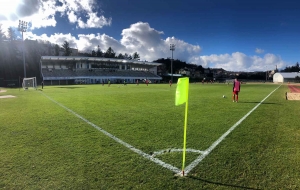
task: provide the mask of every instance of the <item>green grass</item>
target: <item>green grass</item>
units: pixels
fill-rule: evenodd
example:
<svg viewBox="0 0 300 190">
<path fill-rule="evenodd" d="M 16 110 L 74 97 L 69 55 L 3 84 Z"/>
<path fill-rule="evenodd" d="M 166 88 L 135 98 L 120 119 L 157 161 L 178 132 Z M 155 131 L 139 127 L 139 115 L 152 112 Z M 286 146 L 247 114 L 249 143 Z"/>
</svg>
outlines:
<svg viewBox="0 0 300 190">
<path fill-rule="evenodd" d="M 173 172 L 141 156 L 105 135 L 46 97 L 47 96 L 123 141 L 148 154 L 157 151 L 183 147 L 184 105 L 175 106 L 175 85 L 170 88 L 168 84 L 146 85 L 141 84 L 137 86 L 133 85 L 122 86 L 114 85 L 110 87 L 98 85 L 54 86 L 47 86 L 43 89 L 25 91 L 17 89 L 9 89 L 0 95 L 15 95 L 16 98 L 0 99 L 0 189 L 241 189 L 245 188 L 262 189 L 300 189 L 300 141 L 300 121 L 299 117 L 300 101 L 285 101 L 285 92 L 289 90 L 286 85 L 281 86 L 252 113 L 185 177 L 176 177 Z M 242 86 L 239 103 L 233 103 L 231 99 L 232 86 L 224 84 L 191 84 L 189 94 L 188 126 L 187 133 L 187 148 L 204 151 L 223 134 L 278 86 L 269 84 L 246 84 Z M 182 152 L 167 152 L 156 157 L 180 169 L 182 162 Z M 187 167 L 199 154 L 187 152 L 186 159 Z"/>
</svg>

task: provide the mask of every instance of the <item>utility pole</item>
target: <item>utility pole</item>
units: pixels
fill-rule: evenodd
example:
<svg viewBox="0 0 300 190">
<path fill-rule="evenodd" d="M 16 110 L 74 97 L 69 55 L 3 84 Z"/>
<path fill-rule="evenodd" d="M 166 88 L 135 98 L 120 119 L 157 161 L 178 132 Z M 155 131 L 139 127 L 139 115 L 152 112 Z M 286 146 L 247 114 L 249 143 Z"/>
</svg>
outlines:
<svg viewBox="0 0 300 190">
<path fill-rule="evenodd" d="M 171 64 L 171 81 L 173 84 L 173 52 L 175 49 L 175 44 L 170 44 L 170 50 L 172 51 Z"/>
<path fill-rule="evenodd" d="M 25 58 L 25 51 L 24 40 L 23 33 L 26 32 L 27 28 L 27 25 L 28 23 L 24 21 L 19 20 L 18 31 L 20 31 L 22 34 L 23 50 L 23 58 L 24 74 L 24 78 L 26 78 L 26 73 Z"/>
</svg>

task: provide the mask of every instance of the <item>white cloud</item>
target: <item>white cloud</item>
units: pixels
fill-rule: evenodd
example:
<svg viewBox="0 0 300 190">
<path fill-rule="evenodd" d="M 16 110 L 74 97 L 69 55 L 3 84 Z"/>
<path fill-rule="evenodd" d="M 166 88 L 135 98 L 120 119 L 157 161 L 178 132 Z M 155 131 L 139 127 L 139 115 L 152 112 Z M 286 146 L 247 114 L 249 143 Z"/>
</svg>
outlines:
<svg viewBox="0 0 300 190">
<path fill-rule="evenodd" d="M 97 13 L 88 13 L 87 18 L 88 16 L 86 23 L 83 21 L 81 17 L 79 18 L 77 22 L 78 22 L 78 27 L 81 28 L 102 28 L 104 26 L 110 26 L 112 21 L 112 18 L 106 18 L 103 16 L 97 16 Z"/>
<path fill-rule="evenodd" d="M 128 28 L 122 31 L 122 37 L 120 41 L 117 40 L 105 34 L 80 34 L 76 37 L 69 34 L 56 33 L 50 36 L 45 35 L 39 36 L 36 35 L 31 32 L 27 32 L 25 38 L 32 39 L 41 39 L 50 41 L 51 43 L 55 43 L 62 44 L 66 40 L 69 42 L 71 47 L 72 44 L 81 51 L 85 52 L 87 51 L 96 50 L 97 46 L 99 45 L 102 51 L 106 51 L 110 46 L 118 54 L 120 53 L 125 54 L 123 53 L 133 54 L 134 52 L 138 52 L 142 60 L 152 61 L 160 58 L 164 58 L 171 57 L 171 52 L 169 46 L 171 43 L 176 45 L 174 53 L 174 59 L 179 59 L 187 62 L 190 56 L 200 55 L 201 48 L 199 45 L 195 45 L 189 44 L 185 42 L 174 37 L 169 37 L 165 39 L 165 40 L 161 38 L 162 31 L 158 31 L 150 27 L 148 23 L 137 22 L 139 23 L 133 24 Z"/>
<path fill-rule="evenodd" d="M 71 23 L 73 23 L 77 22 L 77 15 L 74 14 L 74 11 L 70 11 L 69 13 L 68 11 L 68 18 Z"/>
<path fill-rule="evenodd" d="M 200 46 L 196 45 L 189 44 L 185 42 L 174 37 L 169 37 L 165 39 L 165 40 L 161 38 L 161 34 L 165 34 L 161 31 L 156 30 L 150 27 L 148 23 L 139 22 L 132 25 L 128 29 L 123 29 L 122 34 L 122 38 L 120 41 L 122 45 L 126 47 L 127 52 L 132 53 L 136 51 L 140 54 L 141 60 L 145 60 L 152 61 L 159 58 L 165 57 L 171 57 L 171 52 L 169 46 L 171 43 L 176 45 L 174 53 L 174 59 L 179 59 L 183 60 L 190 55 L 199 54 L 201 50 Z"/>
<path fill-rule="evenodd" d="M 223 68 L 230 71 L 258 71 L 275 69 L 276 65 L 280 69 L 288 64 L 282 60 L 280 56 L 272 54 L 266 54 L 262 57 L 258 56 L 249 56 L 241 52 L 236 52 L 229 54 L 213 54 L 200 56 L 201 48 L 199 45 L 194 45 L 173 37 L 168 37 L 164 40 L 161 36 L 163 32 L 150 27 L 149 23 L 138 22 L 123 30 L 121 34 L 122 36 L 121 40 L 119 41 L 105 34 L 80 34 L 75 37 L 70 34 L 66 34 L 58 33 L 48 36 L 45 34 L 38 36 L 30 32 L 26 32 L 26 38 L 47 40 L 52 43 L 56 43 L 62 45 L 65 40 L 69 42 L 71 48 L 77 48 L 82 52 L 90 52 L 97 49 L 98 44 L 104 53 L 110 46 L 118 54 L 123 53 L 133 54 L 134 52 L 138 52 L 142 60 L 153 61 L 157 59 L 171 57 L 171 52 L 169 48 L 170 44 L 174 44 L 176 45 L 173 58 L 206 67 L 215 68 Z"/>
<path fill-rule="evenodd" d="M 262 49 L 256 48 L 255 51 L 256 53 L 260 54 L 264 53 L 264 50 Z"/>
<path fill-rule="evenodd" d="M 13 7 L 10 15 L 5 14 L 0 12 L 0 21 L 4 27 L 13 26 L 17 26 L 18 19 L 24 20 L 31 23 L 31 29 L 46 27 L 50 26 L 55 27 L 57 22 L 56 21 L 55 16 L 66 16 L 69 22 L 76 25 L 79 28 L 100 28 L 111 25 L 112 18 L 107 18 L 102 15 L 97 11 L 99 11 L 96 0 L 36 0 L 9 0 L 17 3 Z M 4 7 L 6 1 L 0 1 L 0 7 Z"/>
<path fill-rule="evenodd" d="M 280 58 L 282 57 L 271 54 L 267 54 L 263 57 L 255 56 L 248 56 L 243 53 L 239 52 L 234 52 L 236 53 L 228 54 L 223 54 L 217 55 L 213 54 L 208 56 L 197 56 L 193 57 L 190 59 L 192 63 L 199 64 L 205 67 L 216 68 L 222 68 L 229 71 L 255 71 L 270 70 L 275 69 L 277 64 L 278 69 L 279 68 L 283 68 L 287 63 Z"/>
<path fill-rule="evenodd" d="M 72 36 L 69 32 L 68 34 L 56 33 L 52 35 L 49 36 L 45 34 L 43 34 L 39 36 L 30 32 L 28 32 L 23 34 L 27 34 L 23 37 L 26 39 L 34 40 L 49 41 L 51 43 L 61 45 L 66 41 L 68 42 L 71 48 L 78 48 L 77 45 L 77 41 L 76 37 Z"/>
</svg>

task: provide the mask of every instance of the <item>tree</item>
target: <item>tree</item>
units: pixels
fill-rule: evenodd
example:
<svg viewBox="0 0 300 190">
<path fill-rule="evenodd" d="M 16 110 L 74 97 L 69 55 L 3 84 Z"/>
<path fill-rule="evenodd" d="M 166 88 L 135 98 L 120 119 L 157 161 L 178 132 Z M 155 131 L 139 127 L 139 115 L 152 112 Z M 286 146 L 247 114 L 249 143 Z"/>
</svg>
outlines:
<svg viewBox="0 0 300 190">
<path fill-rule="evenodd" d="M 59 52 L 60 48 L 59 45 L 55 44 L 55 48 L 54 46 L 55 52 L 55 56 L 59 56 Z"/>
<path fill-rule="evenodd" d="M 14 30 L 13 31 L 12 27 L 9 27 L 8 30 L 8 34 L 7 38 L 10 39 L 8 40 L 12 42 L 13 41 L 16 39 L 16 34 Z"/>
<path fill-rule="evenodd" d="M 104 56 L 106 58 L 115 58 L 115 52 L 114 51 L 110 46 L 105 53 Z"/>
<path fill-rule="evenodd" d="M 103 52 L 101 50 L 99 44 L 98 47 L 96 54 L 97 57 L 103 57 Z"/>
<path fill-rule="evenodd" d="M 119 59 L 124 59 L 124 57 L 121 53 L 116 57 Z"/>
<path fill-rule="evenodd" d="M 96 57 L 96 53 L 95 50 L 92 50 L 92 55 L 91 53 L 92 57 Z"/>
<path fill-rule="evenodd" d="M 123 59 L 128 59 L 129 56 L 126 52 L 123 57 Z"/>
<path fill-rule="evenodd" d="M 4 42 L 3 44 L 5 37 L 4 32 L 2 30 L 2 26 L 0 23 L 0 78 L 4 75 L 2 74 L 4 70 L 4 64 L 2 63 L 6 62 L 4 60 L 5 51 Z"/>
<path fill-rule="evenodd" d="M 0 43 L 2 43 L 4 41 L 5 37 L 5 35 L 3 31 L 2 30 L 2 26 L 0 23 Z"/>
<path fill-rule="evenodd" d="M 69 43 L 66 41 L 64 41 L 64 45 L 63 43 L 62 47 L 64 51 L 64 56 L 70 56 L 72 52 L 70 46 L 69 48 Z"/>
<path fill-rule="evenodd" d="M 133 57 L 134 60 L 140 60 L 140 57 L 138 53 L 136 52 L 135 52 L 132 57 Z"/>
<path fill-rule="evenodd" d="M 300 77 L 298 76 L 295 77 L 295 82 L 298 83 L 300 82 Z"/>
<path fill-rule="evenodd" d="M 299 72 L 300 70 L 299 64 L 298 61 L 295 65 L 295 66 L 286 67 L 286 68 L 281 71 L 283 72 Z"/>
</svg>

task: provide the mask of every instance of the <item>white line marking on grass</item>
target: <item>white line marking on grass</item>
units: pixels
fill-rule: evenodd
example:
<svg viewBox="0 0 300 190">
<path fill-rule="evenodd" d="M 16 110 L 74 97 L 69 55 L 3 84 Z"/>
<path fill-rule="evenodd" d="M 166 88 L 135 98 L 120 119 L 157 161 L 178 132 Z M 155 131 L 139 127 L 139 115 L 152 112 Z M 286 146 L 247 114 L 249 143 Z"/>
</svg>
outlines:
<svg viewBox="0 0 300 190">
<path fill-rule="evenodd" d="M 60 106 L 68 111 L 73 114 L 80 119 L 84 121 L 95 128 L 96 129 L 114 140 L 119 143 L 128 148 L 134 152 L 142 156 L 147 159 L 152 161 L 157 164 L 174 172 L 175 173 L 180 173 L 181 171 L 180 169 L 162 161 L 159 159 L 155 158 L 152 156 L 140 150 L 125 142 L 113 135 L 104 130 L 86 119 L 81 116 L 75 112 L 63 105 L 57 102 L 48 96 L 41 92 L 40 92 L 50 100 L 56 104 Z"/>
<path fill-rule="evenodd" d="M 167 149 L 154 152 L 152 155 L 154 157 L 158 155 L 161 155 L 166 153 L 175 152 L 183 152 L 183 149 L 175 149 L 169 148 L 171 149 Z M 186 151 L 187 152 L 197 153 L 200 154 L 204 154 L 205 152 L 203 151 L 192 149 L 187 148 Z"/>
<path fill-rule="evenodd" d="M 197 158 L 189 165 L 185 168 L 185 174 L 187 174 L 202 161 L 205 157 L 209 155 L 213 149 L 227 137 L 240 123 L 244 120 L 255 110 L 267 99 L 270 95 L 278 89 L 281 85 L 274 90 L 268 95 L 259 103 L 251 110 L 237 122 L 226 132 L 217 140 L 207 149 L 204 152 L 204 153 Z"/>
</svg>

